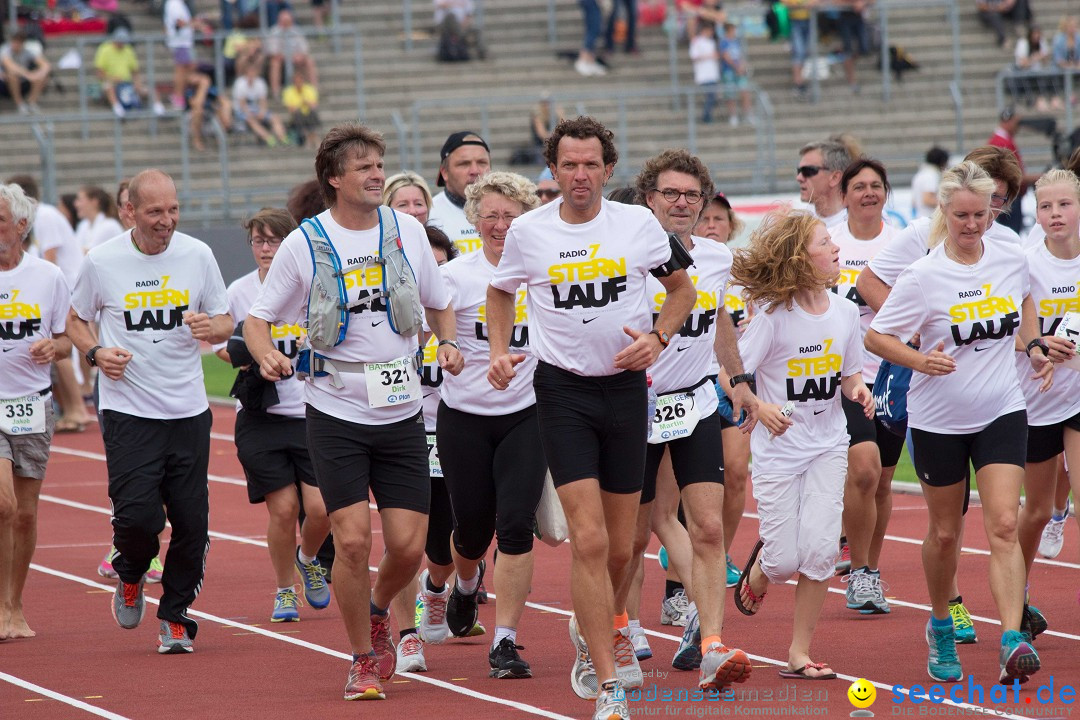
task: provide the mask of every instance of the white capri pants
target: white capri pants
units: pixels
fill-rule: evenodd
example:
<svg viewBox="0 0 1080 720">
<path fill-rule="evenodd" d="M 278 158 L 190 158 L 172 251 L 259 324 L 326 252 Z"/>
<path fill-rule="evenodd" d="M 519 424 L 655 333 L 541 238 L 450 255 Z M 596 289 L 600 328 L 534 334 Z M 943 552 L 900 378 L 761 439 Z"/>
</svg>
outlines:
<svg viewBox="0 0 1080 720">
<path fill-rule="evenodd" d="M 847 460 L 847 447 L 826 452 L 814 459 L 803 473 L 795 474 L 754 474 L 752 480 L 759 518 L 760 537 L 764 544 L 760 559 L 761 568 L 772 583 L 785 583 L 796 571 L 815 581 L 826 581 L 834 576 L 841 527 Z"/>
</svg>

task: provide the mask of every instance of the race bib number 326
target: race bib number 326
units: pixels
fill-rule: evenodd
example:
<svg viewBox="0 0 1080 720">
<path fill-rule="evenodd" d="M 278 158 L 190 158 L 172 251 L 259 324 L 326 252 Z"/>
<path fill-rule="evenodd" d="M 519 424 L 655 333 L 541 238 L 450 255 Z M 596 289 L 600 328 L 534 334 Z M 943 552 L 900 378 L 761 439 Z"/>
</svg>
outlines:
<svg viewBox="0 0 1080 720">
<path fill-rule="evenodd" d="M 44 401 L 41 394 L 34 394 L 7 400 L 0 400 L 0 431 L 9 436 L 44 433 L 46 429 L 46 421 Z"/>
<path fill-rule="evenodd" d="M 421 389 L 419 376 L 416 372 L 412 356 L 384 363 L 365 363 L 365 377 L 370 407 L 375 408 L 405 404 L 421 398 Z"/>
</svg>

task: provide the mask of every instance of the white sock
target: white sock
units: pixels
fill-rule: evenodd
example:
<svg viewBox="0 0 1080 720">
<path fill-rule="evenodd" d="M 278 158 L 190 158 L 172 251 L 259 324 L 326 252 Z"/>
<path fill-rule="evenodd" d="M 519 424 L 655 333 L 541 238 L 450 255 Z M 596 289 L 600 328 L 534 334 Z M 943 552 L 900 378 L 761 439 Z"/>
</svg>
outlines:
<svg viewBox="0 0 1080 720">
<path fill-rule="evenodd" d="M 1052 514 L 1052 519 L 1059 521 L 1064 519 L 1067 512 L 1067 508 L 1059 508 L 1054 507 Z"/>
<path fill-rule="evenodd" d="M 280 594 L 280 593 L 289 592 L 294 592 L 295 588 L 292 586 L 288 586 L 286 587 L 279 587 L 277 592 Z"/>
<path fill-rule="evenodd" d="M 307 565 L 312 563 L 316 558 L 314 557 L 305 555 L 302 550 L 298 548 L 297 554 L 297 558 L 301 564 Z"/>
<path fill-rule="evenodd" d="M 478 569 L 476 573 L 471 579 L 466 580 L 459 575 L 456 580 L 456 585 L 461 592 L 468 595 L 474 594 L 477 590 L 479 586 L 479 572 Z"/>
<path fill-rule="evenodd" d="M 516 645 L 516 628 L 497 625 L 495 631 L 492 647 L 493 648 L 497 647 L 504 638 L 509 638 Z"/>
<path fill-rule="evenodd" d="M 637 630 L 641 628 L 640 619 L 630 619 L 628 623 L 628 627 L 631 632 Z"/>
</svg>

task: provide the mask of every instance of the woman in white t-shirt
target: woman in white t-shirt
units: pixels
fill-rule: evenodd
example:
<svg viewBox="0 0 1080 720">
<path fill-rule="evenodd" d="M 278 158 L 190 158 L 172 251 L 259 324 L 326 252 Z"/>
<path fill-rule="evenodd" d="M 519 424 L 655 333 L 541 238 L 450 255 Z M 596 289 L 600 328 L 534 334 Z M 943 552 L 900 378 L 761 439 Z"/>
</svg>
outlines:
<svg viewBox="0 0 1080 720">
<path fill-rule="evenodd" d="M 848 560 L 850 572 L 845 578 L 847 607 L 863 614 L 882 614 L 891 612 L 881 584 L 879 565 L 882 546 L 891 511 L 891 480 L 903 448 L 904 438 L 889 431 L 874 418 L 867 419 L 858 403 L 843 400 L 849 439 L 847 479 L 844 496 L 844 534 L 849 555 L 845 559 L 843 547 L 841 561 Z M 860 296 L 855 284 L 860 272 L 898 231 L 883 220 L 883 212 L 890 188 L 885 167 L 877 160 L 863 157 L 850 164 L 841 177 L 841 193 L 847 212 L 846 220 L 831 227 L 832 240 L 840 247 L 840 277 L 832 290 L 858 306 L 862 334 L 869 328 L 875 313 Z M 872 389 L 881 359 L 863 349 L 863 381 Z"/>
<path fill-rule="evenodd" d="M 1053 388 L 1040 394 L 1038 383 L 1029 379 L 1027 359 L 1017 353 L 1019 377 L 1027 405 L 1028 439 L 1024 484 L 1025 502 L 1019 513 L 1017 533 L 1029 576 L 1043 531 L 1055 511 L 1060 453 L 1064 452 L 1070 468 L 1080 468 L 1080 370 L 1076 369 L 1076 343 L 1055 335 L 1065 316 L 1080 314 L 1080 294 L 1077 289 L 1080 272 L 1080 181 L 1072 171 L 1057 169 L 1048 172 L 1036 183 L 1037 219 L 1045 234 L 1045 240 L 1026 249 L 1032 301 L 1038 316 L 1040 331 L 1052 361 L 1061 362 L 1072 360 L 1075 365 L 1055 368 Z M 1037 610 L 1025 605 L 1021 629 L 1031 632 L 1033 637 L 1045 630 L 1046 624 Z M 1073 472 L 1079 489 L 1080 476 Z"/>
<path fill-rule="evenodd" d="M 745 368 L 756 373 L 759 424 L 752 433 L 753 489 L 759 513 L 760 537 L 735 589 L 736 606 L 748 616 L 759 610 L 770 584 L 782 584 L 798 572 L 793 633 L 786 667 L 779 673 L 784 678 L 831 679 L 837 677 L 827 664 L 811 660 L 810 644 L 831 580 L 838 551 L 849 438 L 840 394 L 860 404 L 866 417 L 874 417 L 874 398 L 862 380 L 863 358 L 858 312 L 855 304 L 828 291 L 840 274 L 839 249 L 831 240 L 824 224 L 808 212 L 788 210 L 769 215 L 752 237 L 750 247 L 736 253 L 731 278 L 744 286 L 747 302 L 759 307 L 739 343 Z"/>
<path fill-rule="evenodd" d="M 984 241 L 994 183 L 985 170 L 967 160 L 944 173 L 939 190 L 939 208 L 932 221 L 930 239 L 932 250 L 902 273 L 866 335 L 866 347 L 888 361 L 915 369 L 907 399 L 915 467 L 931 517 L 922 557 L 933 612 L 925 630 L 929 648 L 928 672 L 938 682 L 957 682 L 964 676 L 955 648 L 955 633 L 949 609 L 951 583 L 955 575 L 969 460 L 975 469 L 990 550 L 990 577 L 1002 625 L 1001 682 L 1024 681 L 1041 666 L 1037 653 L 1020 633 L 1025 574 L 1023 556 L 1017 540 L 1016 523 L 1027 448 L 1027 418 L 1014 358 L 1017 348 L 1026 349 L 1044 391 L 1049 387 L 1054 370 L 1042 347 L 1022 249 L 1009 243 Z M 904 344 L 917 333 L 921 336 L 921 352 Z"/>
<path fill-rule="evenodd" d="M 509 226 L 519 216 L 539 206 L 535 184 L 518 174 L 492 171 L 466 188 L 465 217 L 480 231 L 482 250 L 459 258 L 443 267 L 443 275 L 450 293 L 465 369 L 457 376 L 444 376 L 436 432 L 443 475 L 453 508 L 456 581 L 452 589 L 444 588 L 447 627 L 457 637 L 467 636 L 476 623 L 479 585 L 484 567 L 480 564 L 494 537 L 499 550 L 495 581 L 499 601 L 496 606 L 496 630 L 488 655 L 491 675 L 499 679 L 530 678 L 532 669 L 518 654 L 517 633 L 532 579 L 535 512 L 542 493 L 547 466 L 541 441 L 532 377 L 537 362 L 531 351 L 524 287 L 518 289 L 515 302 L 516 312 L 509 347 L 517 363 L 515 383 L 502 393 L 492 392 L 485 363 L 490 354 L 486 306 L 488 285 L 499 264 Z"/>
<path fill-rule="evenodd" d="M 750 448 L 750 436 L 741 430 L 732 415 L 730 375 L 720 366 L 715 386 L 718 395 L 724 460 L 724 492 L 723 515 L 727 569 L 726 586 L 733 587 L 738 579 L 741 570 L 731 559 L 730 550 L 745 508 L 746 485 L 749 474 Z M 696 234 L 727 245 L 742 232 L 744 224 L 736 215 L 725 195 L 717 191 L 703 210 L 695 229 Z M 749 319 L 741 287 L 729 282 L 724 291 L 724 306 L 739 336 Z"/>
<path fill-rule="evenodd" d="M 76 195 L 75 206 L 80 221 L 76 229 L 76 236 L 84 253 L 112 238 L 123 233 L 124 229 L 119 223 L 112 197 L 103 188 L 96 186 L 82 186 Z"/>
</svg>

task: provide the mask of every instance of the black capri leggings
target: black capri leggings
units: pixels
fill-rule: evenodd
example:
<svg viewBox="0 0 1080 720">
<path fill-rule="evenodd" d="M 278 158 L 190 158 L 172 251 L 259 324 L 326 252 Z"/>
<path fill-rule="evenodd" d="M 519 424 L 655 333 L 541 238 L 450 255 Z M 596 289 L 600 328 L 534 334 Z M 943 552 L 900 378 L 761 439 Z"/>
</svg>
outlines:
<svg viewBox="0 0 1080 720">
<path fill-rule="evenodd" d="M 460 412 L 440 402 L 437 423 L 437 443 L 446 486 L 450 496 L 454 520 L 454 547 L 460 555 L 471 560 L 482 558 L 495 536 L 499 552 L 508 555 L 519 555 L 532 551 L 535 512 L 539 502 L 547 469 L 540 437 L 535 405 L 509 415 L 499 416 L 483 416 Z"/>
<path fill-rule="evenodd" d="M 431 475 L 431 497 L 428 518 L 428 529 L 426 542 L 425 553 L 430 562 L 436 565 L 445 566 L 453 564 L 453 557 L 450 548 L 450 539 L 453 527 L 451 503 L 448 494 L 444 477 Z M 434 446 L 436 438 L 434 433 L 427 433 L 429 456 Z"/>
</svg>

